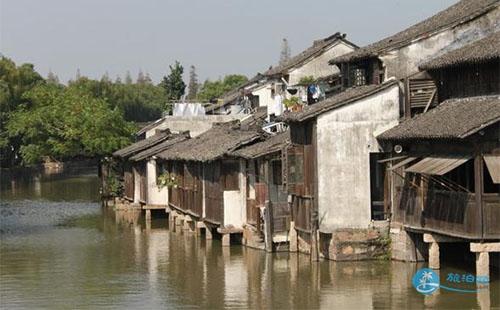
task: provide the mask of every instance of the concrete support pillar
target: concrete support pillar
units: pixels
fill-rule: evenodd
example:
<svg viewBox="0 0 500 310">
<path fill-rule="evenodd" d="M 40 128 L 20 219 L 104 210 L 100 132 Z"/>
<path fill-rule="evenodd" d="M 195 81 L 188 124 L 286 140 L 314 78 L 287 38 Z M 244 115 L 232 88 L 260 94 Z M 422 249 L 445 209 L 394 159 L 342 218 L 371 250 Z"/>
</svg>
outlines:
<svg viewBox="0 0 500 310">
<path fill-rule="evenodd" d="M 486 285 L 489 281 L 489 262 L 490 264 L 489 256 L 489 252 L 500 252 L 500 242 L 493 242 L 489 243 L 470 243 L 470 251 L 476 253 L 476 274 L 477 282 L 478 286 Z"/>
<path fill-rule="evenodd" d="M 175 223 L 175 211 L 172 211 L 172 209 L 168 215 L 169 230 L 170 229 L 172 229 L 174 227 Z"/>
<path fill-rule="evenodd" d="M 206 227 L 205 230 L 205 239 L 207 240 L 211 240 L 213 239 L 213 235 L 211 230 L 210 227 Z"/>
<path fill-rule="evenodd" d="M 487 252 L 477 252 L 476 255 L 476 277 L 485 277 L 489 278 L 489 253 Z"/>
<path fill-rule="evenodd" d="M 222 237 L 222 246 L 230 246 L 230 234 L 223 234 Z"/>
<path fill-rule="evenodd" d="M 434 269 L 440 269 L 440 255 L 439 244 L 436 242 L 431 242 L 429 246 L 429 268 Z"/>
<path fill-rule="evenodd" d="M 188 216 L 186 216 L 184 217 L 183 226 L 183 230 L 191 231 L 189 230 L 191 230 L 190 226 L 190 222 Z"/>
<path fill-rule="evenodd" d="M 195 235 L 197 236 L 201 236 L 201 230 L 204 226 L 205 227 L 203 222 L 196 222 L 194 223 L 195 231 Z"/>
<path fill-rule="evenodd" d="M 292 221 L 290 222 L 289 241 L 289 251 L 292 252 L 296 252 L 298 251 L 297 236 L 297 232 L 294 226 L 294 221 Z"/>
<path fill-rule="evenodd" d="M 151 228 L 151 211 L 150 209 L 146 209 L 145 212 L 145 219 L 146 229 L 148 232 Z"/>
<path fill-rule="evenodd" d="M 175 222 L 175 226 L 183 227 L 182 226 L 183 222 L 183 218 L 182 217 L 178 215 L 177 217 L 176 215 Z"/>
<path fill-rule="evenodd" d="M 311 237 L 311 261 L 315 262 L 319 261 L 319 250 L 318 246 L 319 236 L 319 231 L 315 230 L 313 230 Z"/>
</svg>

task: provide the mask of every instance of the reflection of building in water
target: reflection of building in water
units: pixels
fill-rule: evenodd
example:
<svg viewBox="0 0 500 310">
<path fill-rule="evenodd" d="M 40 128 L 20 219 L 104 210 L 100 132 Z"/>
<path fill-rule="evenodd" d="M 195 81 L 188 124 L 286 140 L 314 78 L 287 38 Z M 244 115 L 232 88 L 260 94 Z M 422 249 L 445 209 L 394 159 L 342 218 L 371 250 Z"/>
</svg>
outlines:
<svg viewBox="0 0 500 310">
<path fill-rule="evenodd" d="M 239 256 L 224 256 L 224 303 L 226 307 L 246 306 L 248 303 L 248 285 L 247 281 L 248 275 L 248 269 L 246 268 L 244 260 Z"/>
<path fill-rule="evenodd" d="M 149 284 L 153 289 L 157 290 L 158 274 L 158 266 L 165 263 L 169 261 L 169 232 L 165 230 L 156 229 L 154 230 L 150 230 L 146 236 L 147 248 L 147 256 Z"/>
</svg>

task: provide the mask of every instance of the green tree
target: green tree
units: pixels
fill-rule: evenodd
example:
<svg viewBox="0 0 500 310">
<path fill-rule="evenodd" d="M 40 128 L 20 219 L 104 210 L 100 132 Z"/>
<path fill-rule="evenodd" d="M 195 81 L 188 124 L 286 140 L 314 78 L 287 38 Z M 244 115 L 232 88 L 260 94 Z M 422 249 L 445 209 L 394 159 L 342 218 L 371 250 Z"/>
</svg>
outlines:
<svg viewBox="0 0 500 310">
<path fill-rule="evenodd" d="M 7 135 L 6 127 L 10 120 L 12 113 L 22 105 L 30 105 L 29 100 L 24 97 L 24 94 L 29 91 L 38 84 L 44 83 L 43 77 L 34 70 L 33 64 L 23 64 L 18 66 L 11 60 L 5 57 L 1 57 L 0 60 L 0 150 L 1 166 L 12 166 L 18 163 L 18 155 L 21 144 L 21 137 L 14 135 Z"/>
<path fill-rule="evenodd" d="M 199 86 L 197 72 L 196 74 L 196 69 L 194 65 L 191 65 L 189 75 L 188 93 L 187 98 L 189 100 L 195 100 L 197 97 L 198 90 Z"/>
<path fill-rule="evenodd" d="M 24 105 L 11 114 L 11 118 L 7 126 L 7 133 L 11 136 L 21 136 L 22 145 L 20 149 L 20 153 L 24 164 L 32 164 L 38 162 L 44 158 L 49 158 L 59 160 L 70 159 L 78 156 L 91 157 L 99 157 L 107 155 L 130 142 L 134 128 L 132 124 L 126 122 L 118 109 L 111 109 L 106 101 L 95 97 L 81 88 L 66 88 L 60 85 L 48 84 L 35 87 L 24 95 L 31 102 L 31 106 Z"/>
<path fill-rule="evenodd" d="M 133 82 L 131 76 L 130 71 L 127 71 L 125 77 L 125 83 L 128 84 L 132 84 Z"/>
<path fill-rule="evenodd" d="M 227 92 L 232 90 L 244 84 L 248 80 L 246 76 L 242 75 L 232 74 L 233 75 L 228 75 L 221 79 L 215 81 L 211 81 L 207 79 L 203 84 L 198 94 L 198 99 L 202 101 L 211 101 L 220 97 Z"/>
<path fill-rule="evenodd" d="M 184 82 L 182 77 L 184 69 L 180 63 L 177 60 L 174 65 L 169 66 L 170 70 L 170 74 L 168 76 L 164 76 L 161 85 L 164 89 L 166 98 L 169 101 L 176 101 L 180 99 L 184 94 L 186 86 Z"/>
</svg>

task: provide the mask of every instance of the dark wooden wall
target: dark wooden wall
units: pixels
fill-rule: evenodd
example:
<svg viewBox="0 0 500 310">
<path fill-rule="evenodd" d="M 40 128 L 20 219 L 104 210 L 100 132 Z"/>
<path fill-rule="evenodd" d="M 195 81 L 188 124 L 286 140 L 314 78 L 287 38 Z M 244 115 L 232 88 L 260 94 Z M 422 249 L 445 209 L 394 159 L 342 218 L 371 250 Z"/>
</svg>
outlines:
<svg viewBox="0 0 500 310">
<path fill-rule="evenodd" d="M 443 101 L 447 99 L 487 95 L 500 94 L 500 64 L 499 60 L 486 63 L 480 64 L 474 64 L 449 68 L 435 71 L 431 71 L 431 75 L 438 81 L 438 91 L 439 101 Z"/>
</svg>

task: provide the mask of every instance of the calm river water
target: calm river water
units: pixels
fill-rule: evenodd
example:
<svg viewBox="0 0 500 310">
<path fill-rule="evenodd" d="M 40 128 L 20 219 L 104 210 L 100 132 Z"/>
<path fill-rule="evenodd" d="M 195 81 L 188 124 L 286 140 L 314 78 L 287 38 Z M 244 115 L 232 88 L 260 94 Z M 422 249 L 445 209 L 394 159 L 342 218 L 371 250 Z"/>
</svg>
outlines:
<svg viewBox="0 0 500 310">
<path fill-rule="evenodd" d="M 326 261 L 310 264 L 308 256 L 297 254 L 270 254 L 237 246 L 223 250 L 219 240 L 207 242 L 190 234 L 168 231 L 166 219 L 155 219 L 150 230 L 143 225 L 129 225 L 117 223 L 113 212 L 102 208 L 98 200 L 98 180 L 91 169 L 62 175 L 47 176 L 26 171 L 13 176 L 8 172 L 2 172 L 0 214 L 1 228 L 0 261 L 0 305 L 2 309 L 25 308 L 92 308 L 169 308 L 202 308 L 349 309 L 385 309 L 423 308 L 470 309 L 484 307 L 500 307 L 500 288 L 498 275 L 494 275 L 489 290 L 483 290 L 481 294 L 443 291 L 426 298 L 415 291 L 411 284 L 411 279 L 416 270 L 426 264 L 379 261 L 345 263 Z M 454 265 L 449 263 L 441 271 L 441 277 L 450 272 L 461 273 L 474 272 L 474 263 Z"/>
</svg>

